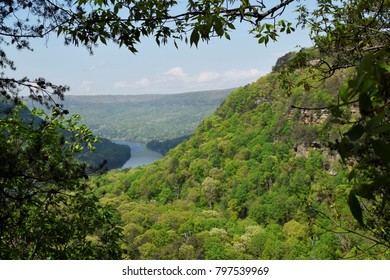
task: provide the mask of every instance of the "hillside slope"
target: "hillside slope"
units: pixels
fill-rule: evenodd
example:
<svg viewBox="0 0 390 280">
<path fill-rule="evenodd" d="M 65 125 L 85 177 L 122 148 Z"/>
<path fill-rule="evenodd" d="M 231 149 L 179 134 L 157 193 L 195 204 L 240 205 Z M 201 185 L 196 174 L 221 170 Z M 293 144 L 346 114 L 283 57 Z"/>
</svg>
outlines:
<svg viewBox="0 0 390 280">
<path fill-rule="evenodd" d="M 327 111 L 293 110 L 290 105 L 306 107 L 323 106 L 332 103 L 342 76 L 337 75 L 323 82 L 315 81 L 315 89 L 307 90 L 303 87 L 294 87 L 289 96 L 280 90 L 278 74 L 274 73 L 261 78 L 257 82 L 234 91 L 213 115 L 205 119 L 190 139 L 170 151 L 162 160 L 146 167 L 112 172 L 91 179 L 91 184 L 97 185 L 102 204 L 110 204 L 119 211 L 125 239 L 123 244 L 124 258 L 137 259 L 334 259 L 389 258 L 389 253 L 383 254 L 380 247 L 370 242 L 368 233 L 360 231 L 347 206 L 346 194 L 350 187 L 347 183 L 346 174 L 335 152 L 324 147 L 338 131 L 331 130 Z M 302 69 L 296 73 L 295 82 L 308 76 L 308 70 Z"/>
</svg>

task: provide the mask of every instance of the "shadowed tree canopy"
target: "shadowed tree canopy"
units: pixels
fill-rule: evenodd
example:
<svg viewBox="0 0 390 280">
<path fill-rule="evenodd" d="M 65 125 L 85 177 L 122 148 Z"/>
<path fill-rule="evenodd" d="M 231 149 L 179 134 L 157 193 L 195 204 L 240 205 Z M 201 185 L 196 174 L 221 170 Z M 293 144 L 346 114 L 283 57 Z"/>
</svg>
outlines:
<svg viewBox="0 0 390 280">
<path fill-rule="evenodd" d="M 369 1 L 355 0 L 353 1 L 318 1 L 315 9 L 310 11 L 303 5 L 299 7 L 299 24 L 310 29 L 315 51 L 304 49 L 297 53 L 293 59 L 289 60 L 281 74 L 285 82 L 285 88 L 289 91 L 293 86 L 315 87 L 309 80 L 314 77 L 321 80 L 325 80 L 336 74 L 343 79 L 340 85 L 337 103 L 325 108 L 305 108 L 293 107 L 300 110 L 304 109 L 315 110 L 327 109 L 331 114 L 333 124 L 340 128 L 340 136 L 334 143 L 330 143 L 330 147 L 337 150 L 342 160 L 349 171 L 348 180 L 352 187 L 349 193 L 348 202 L 352 214 L 362 227 L 374 233 L 380 243 L 390 246 L 389 202 L 390 190 L 390 114 L 389 110 L 390 104 L 390 0 L 377 0 Z M 288 77 L 297 69 L 311 65 L 313 76 L 298 85 L 291 84 Z"/>
<path fill-rule="evenodd" d="M 98 200 L 93 191 L 85 182 L 88 177 L 87 165 L 77 160 L 77 156 L 87 145 L 90 149 L 94 140 L 91 131 L 84 125 L 78 125 L 79 116 L 74 115 L 67 119 L 54 109 L 52 114 L 48 116 L 41 110 L 35 109 L 31 111 L 21 104 L 15 105 L 13 101 L 7 101 L 0 95 L 0 259 L 116 259 L 120 257 L 120 250 L 117 244 L 121 232 L 115 221 L 112 210 L 98 205 Z"/>
</svg>

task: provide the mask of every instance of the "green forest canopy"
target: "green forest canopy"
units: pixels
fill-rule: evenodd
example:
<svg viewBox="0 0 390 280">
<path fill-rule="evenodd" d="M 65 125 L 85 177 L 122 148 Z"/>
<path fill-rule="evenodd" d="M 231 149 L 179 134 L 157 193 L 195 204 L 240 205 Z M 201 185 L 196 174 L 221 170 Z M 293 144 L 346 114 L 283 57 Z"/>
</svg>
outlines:
<svg viewBox="0 0 390 280">
<path fill-rule="evenodd" d="M 331 126 L 336 130 L 330 146 L 337 151 L 347 171 L 336 184 L 336 190 L 347 194 L 348 207 L 358 226 L 351 220 L 343 230 L 355 233 L 349 242 L 321 233 L 322 222 L 309 240 L 321 240 L 316 249 L 324 253 L 331 243 L 335 246 L 328 255 L 310 254 L 315 258 L 351 257 L 354 251 L 362 251 L 364 255 L 386 257 L 378 246 L 373 247 L 374 255 L 361 246 L 352 247 L 354 236 L 389 248 L 389 165 L 390 161 L 389 124 L 389 37 L 389 0 L 318 1 L 314 9 L 308 10 L 302 1 L 299 7 L 298 27 L 309 28 L 317 54 L 303 49 L 289 61 L 278 77 L 283 93 L 293 96 L 303 88 L 305 93 L 321 88 L 320 84 L 341 76 L 343 83 L 331 83 L 339 87 L 329 93 L 336 93 L 332 100 L 321 105 L 292 102 L 293 107 L 301 113 L 328 109 L 332 119 Z M 16 67 L 1 47 L 0 52 L 0 92 L 19 104 L 18 94 L 24 89 L 28 90 L 32 99 L 53 108 L 53 115 L 44 117 L 49 122 L 37 130 L 18 119 L 14 112 L 1 120 L 1 142 L 2 162 L 16 162 L 22 173 L 2 165 L 1 174 L 1 251 L 5 258 L 73 258 L 118 256 L 118 230 L 109 230 L 118 220 L 100 208 L 86 187 L 82 187 L 85 173 L 82 165 L 74 161 L 73 155 L 81 150 L 82 142 L 91 140 L 90 130 L 84 126 L 78 126 L 75 118 L 63 119 L 68 111 L 52 99 L 53 94 L 62 98 L 68 87 L 55 85 L 43 78 L 32 79 L 7 77 Z M 136 220 L 123 229 L 124 234 L 144 237 L 133 244 L 136 248 L 126 247 L 125 257 L 141 258 L 168 257 L 172 250 L 170 241 L 176 238 L 175 233 L 184 233 L 188 241 L 181 250 L 182 258 L 227 258 L 232 252 L 240 252 L 239 258 L 246 258 L 249 252 L 236 242 L 232 233 L 224 234 L 220 210 L 231 206 L 240 221 L 254 220 L 259 226 L 249 257 L 270 258 L 287 257 L 284 253 L 294 246 L 307 253 L 314 248 L 292 240 L 286 243 L 285 237 L 306 238 L 293 233 L 306 231 L 305 222 L 311 224 L 310 215 L 313 204 L 308 204 L 308 211 L 282 206 L 290 197 L 289 190 L 284 190 L 288 196 L 279 196 L 280 204 L 267 204 L 268 196 L 277 195 L 275 188 L 287 186 L 272 177 L 272 166 L 264 166 L 255 186 L 269 187 L 262 197 L 260 188 L 254 201 L 244 195 L 231 196 L 222 184 L 225 173 L 232 175 L 239 171 L 238 179 L 248 178 L 242 167 L 250 168 L 262 163 L 261 155 L 272 148 L 277 139 L 259 139 L 273 142 L 260 149 L 260 157 L 251 162 L 252 152 L 248 147 L 237 154 L 230 149 L 241 143 L 250 144 L 241 136 L 233 146 L 226 142 L 216 150 L 216 158 L 202 158 L 202 149 L 210 151 L 216 147 L 203 142 L 204 133 L 187 142 L 190 150 L 185 155 L 194 160 L 178 166 L 184 173 L 164 178 L 166 185 L 150 185 L 145 189 L 136 187 L 153 178 L 147 172 L 159 172 L 159 165 L 142 170 L 134 170 L 136 178 L 130 176 L 117 194 L 125 193 L 131 199 L 155 200 L 162 205 L 175 206 L 173 198 L 188 199 L 188 194 L 181 192 L 199 184 L 190 194 L 195 205 L 211 209 L 198 217 L 203 222 L 205 216 L 214 218 L 210 226 L 204 227 L 197 222 L 175 231 L 169 214 L 162 226 L 169 225 L 173 232 L 149 228 L 154 219 Z M 12 45 L 21 50 L 29 50 L 29 39 L 41 38 L 53 32 L 64 36 L 66 44 L 82 45 L 91 51 L 99 42 L 105 44 L 110 40 L 135 52 L 142 36 L 154 36 L 158 45 L 167 43 L 170 38 L 176 46 L 180 40 L 196 46 L 202 41 L 208 42 L 213 37 L 230 38 L 229 33 L 242 21 L 249 23 L 253 34 L 262 45 L 276 39 L 280 34 L 293 32 L 295 27 L 283 18 L 284 8 L 297 2 L 292 0 L 282 1 L 270 6 L 261 0 L 253 4 L 248 1 L 190 1 L 184 13 L 175 15 L 176 1 L 115 1 L 96 0 L 34 1 L 1 1 L 0 7 L 1 21 L 0 46 Z M 212 128 L 223 120 L 233 123 L 226 140 L 234 139 L 235 132 L 246 134 L 247 124 L 256 123 L 256 119 L 245 119 L 245 113 L 254 104 L 238 97 L 236 92 L 230 99 L 235 108 L 223 110 L 218 123 L 206 122 L 198 129 L 214 134 Z M 348 220 L 349 212 L 336 207 L 334 198 L 326 203 L 327 193 L 319 184 L 316 213 L 330 214 Z M 309 180 L 297 182 L 295 196 L 303 195 L 305 202 L 315 186 L 311 184 L 316 175 L 308 170 L 321 161 L 314 152 L 307 170 L 309 177 L 297 173 L 296 180 Z M 74 228 L 81 225 L 76 209 L 93 209 L 85 215 L 101 227 Z M 56 132 L 59 127 L 75 133 L 74 142 L 67 143 Z M 226 149 L 234 159 L 229 165 L 217 155 Z M 69 234 L 57 237 L 59 221 L 64 221 Z M 47 236 L 33 235 L 33 241 L 28 233 L 44 226 Z M 162 243 L 143 242 L 145 233 Z M 232 178 L 234 187 L 252 187 Z M 167 165 L 168 170 L 176 170 L 176 162 L 174 157 L 172 163 Z M 29 21 L 22 21 L 18 14 L 29 14 Z M 299 73 L 309 64 L 313 66 L 303 76 Z M 268 241 L 271 249 L 255 248 Z M 226 167 L 222 171 L 207 168 L 220 165 Z M 63 170 L 73 170 L 70 178 L 63 175 Z M 265 102 L 260 109 L 279 105 Z M 264 238 L 260 233 L 263 229 L 271 233 Z M 248 231 L 248 227 L 236 228 L 240 233 Z M 304 156 L 297 164 L 307 166 Z M 265 116 L 263 126 L 272 125 Z M 301 254 L 297 253 L 286 258 L 300 258 Z M 295 210 L 302 212 L 301 217 L 294 216 Z M 226 203 L 223 197 L 237 199 Z M 237 167 L 236 158 L 245 162 Z M 165 252 L 155 249 L 167 245 Z M 281 161 L 276 157 L 265 162 Z M 281 166 L 294 175 L 293 169 Z M 128 14 L 127 18 L 120 18 L 124 11 Z M 94 212 L 104 216 L 90 216 Z M 254 193 L 250 190 L 243 193 L 249 195 Z M 286 177 L 288 182 L 293 182 L 293 178 Z M 108 238 L 106 233 L 116 233 Z M 228 101 L 221 108 L 229 107 Z M 37 116 L 44 112 L 34 111 Z M 315 130 L 308 135 L 316 136 Z M 215 248 L 226 248 L 222 252 Z M 242 90 L 237 92 L 247 96 Z"/>
<path fill-rule="evenodd" d="M 205 119 L 190 139 L 170 151 L 164 158 L 149 166 L 121 171 L 115 171 L 91 178 L 90 184 L 95 185 L 104 205 L 109 205 L 119 211 L 125 239 L 121 245 L 124 250 L 123 258 L 136 259 L 385 259 L 389 257 L 388 245 L 377 231 L 369 231 L 358 224 L 351 213 L 347 203 L 348 193 L 353 185 L 347 180 L 348 172 L 336 151 L 326 147 L 338 137 L 338 131 L 333 125 L 329 110 L 316 111 L 292 109 L 290 105 L 306 107 L 328 106 L 336 100 L 338 92 L 335 83 L 340 83 L 341 72 L 326 81 L 311 80 L 316 83 L 315 89 L 305 90 L 304 86 L 294 87 L 290 96 L 280 89 L 280 73 L 276 72 L 261 78 L 252 84 L 234 91 L 218 109 L 216 113 Z M 307 80 L 312 68 L 300 68 L 292 81 Z M 369 217 L 368 213 L 364 213 L 364 218 Z"/>
</svg>

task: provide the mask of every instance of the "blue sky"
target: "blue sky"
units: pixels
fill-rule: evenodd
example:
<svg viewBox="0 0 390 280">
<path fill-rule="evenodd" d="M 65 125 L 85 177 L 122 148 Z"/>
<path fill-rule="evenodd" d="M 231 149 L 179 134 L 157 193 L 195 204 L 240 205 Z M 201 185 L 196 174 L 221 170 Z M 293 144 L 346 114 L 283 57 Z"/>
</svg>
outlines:
<svg viewBox="0 0 390 280">
<path fill-rule="evenodd" d="M 143 39 L 142 43 L 138 45 L 138 53 L 134 55 L 124 48 L 120 49 L 115 44 L 101 45 L 94 50 L 94 55 L 90 56 L 85 48 L 70 46 L 64 46 L 61 38 L 57 39 L 54 34 L 46 40 L 44 39 L 32 41 L 33 52 L 25 51 L 20 52 L 12 49 L 7 50 L 8 57 L 15 61 L 17 68 L 16 77 L 27 76 L 31 78 L 44 77 L 55 84 L 68 84 L 72 90 L 67 94 L 78 95 L 128 94 L 167 94 L 194 91 L 221 89 L 243 86 L 256 80 L 261 76 L 269 72 L 275 63 L 276 59 L 289 51 L 298 50 L 297 46 L 307 47 L 311 45 L 307 31 L 300 29 L 289 35 L 281 35 L 276 43 L 270 42 L 267 47 L 258 44 L 256 39 L 248 33 L 248 28 L 237 23 L 237 29 L 231 33 L 231 40 L 221 39 L 213 39 L 208 44 L 200 43 L 198 47 L 190 47 L 182 43 L 177 50 L 171 43 L 165 46 L 158 47 L 152 38 Z M 285 12 L 291 18 L 291 8 Z"/>
</svg>

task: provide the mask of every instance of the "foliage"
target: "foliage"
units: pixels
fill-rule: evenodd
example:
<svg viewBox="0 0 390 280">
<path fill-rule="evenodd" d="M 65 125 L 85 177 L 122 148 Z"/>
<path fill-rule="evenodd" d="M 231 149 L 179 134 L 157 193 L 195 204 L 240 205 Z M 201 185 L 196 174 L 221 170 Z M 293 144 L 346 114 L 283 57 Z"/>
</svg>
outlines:
<svg viewBox="0 0 390 280">
<path fill-rule="evenodd" d="M 127 258 L 173 258 L 177 256 L 199 258 L 357 258 L 386 258 L 389 241 L 389 177 L 388 107 L 389 45 L 389 0 L 364 1 L 360 0 L 342 1 L 317 0 L 316 7 L 312 10 L 300 5 L 299 25 L 310 28 L 315 49 L 305 49 L 286 61 L 287 68 L 252 85 L 235 91 L 214 115 L 204 122 L 192 138 L 169 153 L 166 159 L 144 169 L 129 170 L 125 177 L 115 174 L 121 185 L 109 181 L 101 188 L 115 191 L 102 200 L 121 210 L 121 219 L 128 227 L 128 239 L 122 244 Z M 294 1 L 288 0 L 269 5 L 264 0 L 253 4 L 248 1 L 189 1 L 184 11 L 180 10 L 178 1 L 88 0 L 69 1 L 22 0 L 0 2 L 0 45 L 13 45 L 20 49 L 30 49 L 28 39 L 41 38 L 53 32 L 64 36 L 66 44 L 83 45 L 91 51 L 100 42 L 106 45 L 109 40 L 135 53 L 143 36 L 154 36 L 157 44 L 166 44 L 170 38 L 177 48 L 179 40 L 197 46 L 201 40 L 207 42 L 213 37 L 228 38 L 238 21 L 248 23 L 250 31 L 260 44 L 266 44 L 281 34 L 295 31 L 291 23 L 280 18 L 285 8 Z M 23 133 L 22 122 L 7 117 L 2 123 L 4 128 L 1 146 L 10 149 L 2 160 L 19 159 L 26 165 L 34 167 L 31 174 L 21 174 L 34 179 L 24 186 L 6 165 L 4 170 L 13 174 L 9 179 L 15 180 L 16 194 L 25 199 L 42 187 L 33 175 L 45 175 L 48 169 L 53 168 L 55 177 L 46 187 L 66 177 L 62 172 L 69 156 L 83 148 L 78 142 L 67 143 L 49 131 Z M 54 117 L 50 120 L 56 128 L 63 125 L 55 118 L 68 112 L 52 99 L 53 94 L 61 99 L 68 87 L 55 85 L 42 78 L 8 78 L 5 70 L 16 70 L 13 63 L 0 48 L 0 92 L 18 102 L 19 94 L 26 88 L 33 100 L 56 108 Z M 51 144 L 55 142 L 66 148 L 52 155 L 55 165 L 48 164 L 43 144 Z M 348 170 L 341 169 L 331 152 L 323 148 L 326 142 L 333 142 Z M 37 257 L 40 249 L 60 258 L 49 244 L 39 244 L 28 257 Z M 37 162 L 45 162 L 37 167 L 28 160 L 33 154 L 25 152 L 17 154 L 16 147 L 33 152 L 38 144 Z M 42 204 L 51 199 L 46 193 L 35 202 L 48 212 L 60 209 Z M 76 127 L 71 118 L 67 123 L 72 132 L 89 133 L 84 126 Z M 8 192 L 9 184 L 3 176 L 4 192 L 11 197 L 1 200 L 6 207 L 14 194 Z M 308 236 L 291 234 L 290 228 L 307 228 Z M 326 232 L 332 226 L 355 235 L 348 235 Z M 339 132 L 327 119 L 328 109 L 334 122 L 341 125 Z M 29 209 L 19 207 L 22 212 L 16 212 L 15 222 Z M 278 86 L 285 88 L 291 96 L 283 98 Z M 328 154 L 328 160 L 321 158 L 316 149 Z M 183 214 L 172 221 L 170 212 Z M 62 195 L 70 199 L 75 189 Z M 6 219 L 12 212 L 5 212 L 1 219 Z M 125 215 L 125 207 L 135 216 Z M 24 244 L 19 239 L 12 244 Z M 49 227 L 56 223 L 43 223 Z M 5 254 L 12 252 L 5 248 Z M 19 253 L 26 258 L 23 250 Z"/>
<path fill-rule="evenodd" d="M 294 29 L 291 24 L 283 19 L 275 23 L 261 23 L 265 20 L 275 21 L 283 12 L 286 6 L 293 2 L 293 0 L 286 0 L 276 4 L 270 4 L 265 1 L 257 1 L 255 5 L 243 0 L 189 1 L 184 10 L 178 1 L 158 1 L 154 0 L 136 1 L 132 0 L 124 1 L 117 1 L 109 0 L 98 1 L 78 0 L 77 10 L 71 13 L 68 22 L 64 25 L 59 26 L 58 33 L 64 34 L 67 43 L 84 45 L 90 49 L 99 42 L 106 44 L 108 40 L 127 47 L 132 52 L 137 52 L 136 46 L 143 36 L 154 36 L 157 44 L 166 44 L 171 37 L 174 45 L 178 46 L 178 40 L 197 46 L 201 40 L 207 42 L 214 37 L 230 39 L 229 31 L 235 30 L 236 21 L 245 22 L 251 26 L 250 31 L 258 38 L 259 42 L 267 44 L 269 40 L 275 40 L 279 33 L 291 33 Z M 86 4 L 90 4 L 87 9 Z"/>
<path fill-rule="evenodd" d="M 175 147 L 182 142 L 189 139 L 190 137 L 190 135 L 186 136 L 182 136 L 177 138 L 161 141 L 153 140 L 147 143 L 147 148 L 152 149 L 150 150 L 156 151 L 164 155 L 171 149 Z"/>
<path fill-rule="evenodd" d="M 58 1 L 53 1 L 39 0 L 34 2 L 27 0 L 21 0 L 17 1 L 2 1 L 0 4 L 0 41 L 0 94 L 5 96 L 17 98 L 22 93 L 28 93 L 30 98 L 35 101 L 48 107 L 54 105 L 60 113 L 68 113 L 64 108 L 52 98 L 57 97 L 62 100 L 65 92 L 69 90 L 69 86 L 60 85 L 56 85 L 42 77 L 31 79 L 27 77 L 17 79 L 7 76 L 9 70 L 16 70 L 16 67 L 11 59 L 8 58 L 3 46 L 7 46 L 11 45 L 20 50 L 32 50 L 29 43 L 30 38 L 42 38 L 55 30 L 60 25 L 68 20 L 69 14 L 65 9 L 71 5 L 72 0 Z"/>
<path fill-rule="evenodd" d="M 390 5 L 389 1 L 385 0 L 361 1 L 363 0 L 343 1 L 322 1 L 317 1 L 316 7 L 310 12 L 303 4 L 299 8 L 299 25 L 303 27 L 309 27 L 312 39 L 321 56 L 319 63 L 324 66 L 324 70 L 330 75 L 339 69 L 343 69 L 356 66 L 363 58 L 366 55 L 388 47 L 389 37 L 388 30 L 389 26 L 389 22 L 388 18 Z"/>
<path fill-rule="evenodd" d="M 84 181 L 88 178 L 86 165 L 76 160 L 74 156 L 86 147 L 91 148 L 94 141 L 91 131 L 84 125 L 78 125 L 78 116 L 74 115 L 67 119 L 54 110 L 51 115 L 45 115 L 42 110 L 33 110 L 29 118 L 22 118 L 18 115 L 27 109 L 21 105 L 17 105 L 0 118 L 0 160 L 1 164 L 0 169 L 0 259 L 99 259 L 116 258 L 120 257 L 118 243 L 120 231 L 115 223 L 113 212 L 106 207 L 98 206 L 98 198 L 93 194 L 93 190 Z M 66 138 L 63 131 L 68 133 Z"/>
<path fill-rule="evenodd" d="M 122 223 L 128 227 L 122 247 L 126 249 L 123 258 L 138 259 L 338 259 L 346 258 L 369 259 L 389 258 L 386 247 L 378 244 L 374 234 L 365 231 L 355 224 L 346 202 L 351 186 L 346 179 L 347 173 L 343 168 L 336 153 L 326 148 L 327 142 L 338 132 L 330 123 L 329 112 L 319 119 L 295 113 L 290 107 L 294 102 L 302 105 L 337 100 L 337 92 L 325 81 L 318 82 L 318 88 L 305 90 L 304 86 L 295 88 L 290 97 L 277 93 L 279 83 L 277 72 L 261 78 L 257 82 L 234 91 L 214 114 L 204 120 L 192 137 L 167 153 L 166 157 L 147 167 L 112 172 L 92 178 L 90 184 L 99 186 L 97 191 L 104 194 L 101 201 L 117 209 L 120 213 Z M 312 140 L 309 132 L 314 129 L 325 138 Z M 300 71 L 294 82 L 311 73 L 309 68 Z"/>
<path fill-rule="evenodd" d="M 315 45 L 315 49 L 305 50 L 300 51 L 294 58 L 289 60 L 281 71 L 285 88 L 289 89 L 293 86 L 287 77 L 302 67 L 311 66 L 313 75 L 334 81 L 334 76 L 338 73 L 348 79 L 338 81 L 338 100 L 332 104 L 318 108 L 307 106 L 293 106 L 301 110 L 329 110 L 333 118 L 333 123 L 340 126 L 341 135 L 333 140 L 332 148 L 337 149 L 343 161 L 349 168 L 348 178 L 353 186 L 349 193 L 348 203 L 353 215 L 360 225 L 370 231 L 374 232 L 379 242 L 390 245 L 388 208 L 389 204 L 389 166 L 390 152 L 388 140 L 389 136 L 389 61 L 390 50 L 389 17 L 390 2 L 385 0 L 371 1 L 357 1 L 318 1 L 318 6 L 310 12 L 303 4 L 299 9 L 300 13 L 300 25 L 310 27 L 312 39 Z M 308 79 L 299 82 L 307 88 L 317 86 Z"/>
<path fill-rule="evenodd" d="M 129 146 L 125 145 L 118 144 L 113 142 L 108 139 L 103 138 L 99 138 L 99 141 L 93 145 L 95 151 L 91 152 L 86 150 L 79 155 L 79 160 L 84 161 L 89 165 L 90 169 L 100 172 L 122 167 L 129 159 L 131 155 L 131 150 Z"/>
<path fill-rule="evenodd" d="M 385 49 L 372 54 L 365 55 L 360 64 L 356 78 L 350 80 L 347 87 L 341 88 L 340 93 L 343 103 L 353 102 L 357 99 L 359 103 L 359 114 L 352 119 L 353 126 L 343 135 L 337 148 L 343 160 L 353 168 L 349 174 L 349 179 L 353 182 L 354 186 L 349 195 L 349 204 L 352 212 L 359 223 L 375 233 L 383 241 L 390 245 L 389 202 L 390 164 L 390 144 L 388 140 L 390 136 L 390 123 L 389 104 L 390 94 L 389 90 L 390 60 L 390 49 Z M 367 216 L 364 222 L 361 205 L 356 196 L 360 196 L 366 212 L 372 214 Z M 338 111 L 333 114 L 338 120 L 343 119 Z"/>
</svg>

